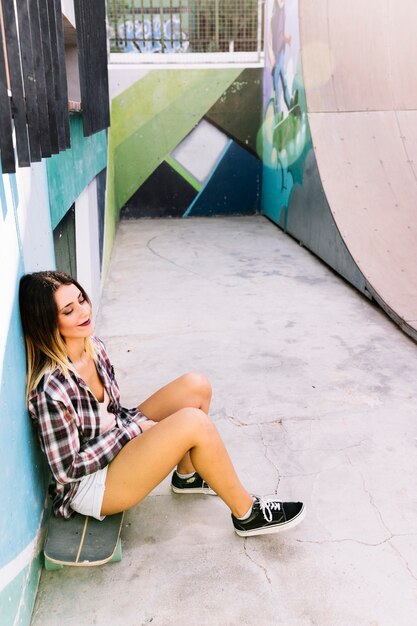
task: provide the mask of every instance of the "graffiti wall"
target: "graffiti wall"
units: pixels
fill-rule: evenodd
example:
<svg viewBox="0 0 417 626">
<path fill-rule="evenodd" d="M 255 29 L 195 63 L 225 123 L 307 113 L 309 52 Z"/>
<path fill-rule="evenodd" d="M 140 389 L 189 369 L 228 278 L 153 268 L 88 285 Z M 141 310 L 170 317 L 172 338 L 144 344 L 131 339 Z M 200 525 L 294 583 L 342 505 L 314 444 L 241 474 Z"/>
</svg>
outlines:
<svg viewBox="0 0 417 626">
<path fill-rule="evenodd" d="M 262 70 L 236 68 L 151 70 L 113 100 L 110 135 L 109 172 L 112 167 L 112 187 L 109 181 L 108 202 L 114 202 L 114 213 L 123 207 L 123 215 L 133 217 L 154 217 L 167 216 L 180 217 L 210 215 L 253 214 L 259 209 L 262 164 L 257 151 L 257 139 L 260 123 Z"/>
<path fill-rule="evenodd" d="M 263 119 L 259 150 L 263 157 L 263 187 L 262 206 L 263 212 L 275 222 L 287 228 L 289 206 L 295 185 L 302 184 L 304 163 L 307 155 L 311 149 L 311 139 L 307 121 L 305 97 L 301 72 L 301 60 L 298 21 L 298 2 L 290 0 L 270 0 L 265 6 L 265 67 L 263 83 Z"/>
<path fill-rule="evenodd" d="M 169 53 L 176 52 L 186 52 L 189 46 L 188 35 L 183 28 L 188 26 L 188 12 L 184 15 L 177 13 L 170 13 L 170 15 L 161 17 L 159 14 L 148 15 L 142 20 L 122 19 L 116 28 L 112 28 L 110 35 L 111 40 L 115 42 L 112 47 L 112 52 L 126 52 L 157 53 L 164 51 Z"/>
<path fill-rule="evenodd" d="M 262 195 L 262 212 L 287 232 L 311 250 L 358 288 L 364 291 L 364 280 L 341 237 L 326 198 L 323 188 L 312 143 L 308 118 L 303 73 L 300 37 L 298 0 L 267 0 L 265 7 L 265 66 L 263 78 L 263 116 L 262 127 L 258 140 L 258 153 L 262 154 L 263 166 Z"/>
<path fill-rule="evenodd" d="M 129 0 L 129 2 L 107 2 L 109 45 L 111 53 L 145 54 L 149 55 L 163 53 L 173 54 L 194 53 L 214 53 L 257 52 L 260 39 L 258 29 L 259 11 L 264 0 L 169 0 Z M 206 60 L 200 58 L 199 63 L 212 63 L 214 59 Z M 144 61 L 138 58 L 133 62 L 140 63 Z M 160 58 L 160 64 L 167 61 Z"/>
</svg>

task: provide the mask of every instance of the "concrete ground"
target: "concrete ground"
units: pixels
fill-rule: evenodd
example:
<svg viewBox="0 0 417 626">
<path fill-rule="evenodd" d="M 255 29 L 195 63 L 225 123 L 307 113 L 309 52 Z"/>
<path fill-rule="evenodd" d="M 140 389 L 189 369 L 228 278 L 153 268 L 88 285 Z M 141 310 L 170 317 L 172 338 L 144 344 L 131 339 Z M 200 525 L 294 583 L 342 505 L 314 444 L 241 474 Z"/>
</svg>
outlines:
<svg viewBox="0 0 417 626">
<path fill-rule="evenodd" d="M 127 513 L 123 533 L 123 561 L 101 567 L 43 573 L 32 625 L 195 626 L 405 626 L 417 624 L 417 427 L 416 408 L 417 348 L 385 315 L 309 253 L 261 216 L 246 218 L 134 221 L 121 222 L 98 320 L 98 334 L 105 340 L 118 374 L 125 405 L 133 406 L 166 382 L 187 370 L 201 370 L 210 377 L 214 390 L 212 414 L 244 483 L 253 493 L 278 493 L 282 499 L 304 499 L 308 515 L 301 526 L 285 534 L 243 539 L 234 534 L 227 508 L 217 497 L 172 495 L 167 478 L 148 498 Z"/>
</svg>

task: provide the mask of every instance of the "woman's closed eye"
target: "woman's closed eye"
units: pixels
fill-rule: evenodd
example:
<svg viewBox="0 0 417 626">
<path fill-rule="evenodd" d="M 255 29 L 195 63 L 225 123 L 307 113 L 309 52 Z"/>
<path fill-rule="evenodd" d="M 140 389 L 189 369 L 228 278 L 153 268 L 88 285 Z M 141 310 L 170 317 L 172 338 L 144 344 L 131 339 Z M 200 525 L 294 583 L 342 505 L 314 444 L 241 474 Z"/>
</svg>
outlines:
<svg viewBox="0 0 417 626">
<path fill-rule="evenodd" d="M 71 314 L 72 313 L 74 309 L 67 309 L 61 312 L 67 316 Z M 86 298 L 82 297 L 78 300 L 78 301 L 80 305 L 81 305 L 87 302 Z"/>
</svg>

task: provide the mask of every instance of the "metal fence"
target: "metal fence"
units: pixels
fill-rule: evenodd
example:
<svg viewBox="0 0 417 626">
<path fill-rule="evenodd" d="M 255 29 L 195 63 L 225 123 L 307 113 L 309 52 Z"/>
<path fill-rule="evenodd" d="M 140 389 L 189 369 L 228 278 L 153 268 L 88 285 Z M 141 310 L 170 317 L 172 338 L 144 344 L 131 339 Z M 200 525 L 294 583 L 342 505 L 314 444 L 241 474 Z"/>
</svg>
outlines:
<svg viewBox="0 0 417 626">
<path fill-rule="evenodd" d="M 221 53 L 260 52 L 262 48 L 262 16 L 263 0 L 107 0 L 108 21 L 110 32 L 110 52 L 115 53 L 133 52 L 145 54 L 164 53 Z"/>
</svg>

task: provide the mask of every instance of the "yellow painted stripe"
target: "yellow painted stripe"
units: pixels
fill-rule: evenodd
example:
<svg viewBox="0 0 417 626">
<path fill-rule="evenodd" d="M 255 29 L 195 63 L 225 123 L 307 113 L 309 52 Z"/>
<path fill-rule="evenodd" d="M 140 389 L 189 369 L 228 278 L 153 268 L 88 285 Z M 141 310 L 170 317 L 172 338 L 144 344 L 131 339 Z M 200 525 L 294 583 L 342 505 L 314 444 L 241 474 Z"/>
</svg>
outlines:
<svg viewBox="0 0 417 626">
<path fill-rule="evenodd" d="M 81 538 L 80 544 L 75 563 L 78 563 L 84 542 L 88 524 L 89 517 L 87 516 L 85 520 L 82 537 Z"/>
<path fill-rule="evenodd" d="M 195 178 L 190 173 L 174 159 L 168 155 L 165 160 L 172 168 L 198 192 L 201 190 L 202 184 Z"/>
</svg>

